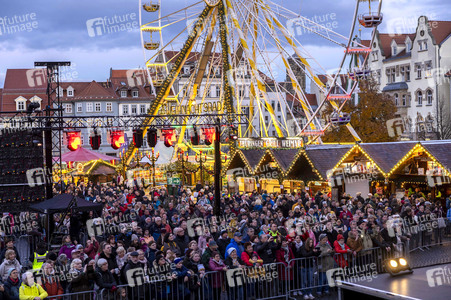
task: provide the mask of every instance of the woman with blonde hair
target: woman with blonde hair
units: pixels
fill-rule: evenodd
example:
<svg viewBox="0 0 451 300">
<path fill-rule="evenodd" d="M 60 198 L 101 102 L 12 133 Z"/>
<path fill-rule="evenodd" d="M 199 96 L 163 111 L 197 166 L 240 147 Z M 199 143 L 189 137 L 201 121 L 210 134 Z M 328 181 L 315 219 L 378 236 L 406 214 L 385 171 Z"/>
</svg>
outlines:
<svg viewBox="0 0 451 300">
<path fill-rule="evenodd" d="M 22 267 L 16 258 L 16 254 L 14 250 L 10 249 L 5 252 L 5 259 L 1 265 L 0 266 L 0 277 L 4 283 L 7 280 L 8 276 L 8 270 L 12 268 L 16 269 L 20 272 L 22 268 Z"/>
</svg>

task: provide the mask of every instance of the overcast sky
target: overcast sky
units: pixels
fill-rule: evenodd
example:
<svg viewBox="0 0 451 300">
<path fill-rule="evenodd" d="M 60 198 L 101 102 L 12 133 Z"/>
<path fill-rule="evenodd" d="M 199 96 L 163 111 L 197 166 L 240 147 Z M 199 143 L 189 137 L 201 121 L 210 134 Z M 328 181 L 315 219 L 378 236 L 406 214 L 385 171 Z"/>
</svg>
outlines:
<svg viewBox="0 0 451 300">
<path fill-rule="evenodd" d="M 109 75 L 109 68 L 123 69 L 136 68 L 144 65 L 143 51 L 140 45 L 140 35 L 138 27 L 138 0 L 80 0 L 76 1 L 62 0 L 53 1 L 49 0 L 24 0 L 8 1 L 4 0 L 1 5 L 0 18 L 0 87 L 3 86 L 5 73 L 8 68 L 33 68 L 33 61 L 50 61 L 67 60 L 72 62 L 73 67 L 62 74 L 70 81 L 71 77 L 76 81 L 104 81 Z M 434 20 L 451 20 L 451 4 L 449 0 L 384 0 L 383 5 L 384 22 L 380 27 L 380 32 L 386 32 L 389 28 L 398 32 L 413 32 L 419 15 L 425 15 Z M 334 30 L 344 35 L 348 35 L 352 16 L 356 0 L 272 0 L 305 17 L 318 20 L 323 26 L 331 22 Z M 315 53 L 315 57 L 325 69 L 332 69 L 337 66 L 343 50 L 324 40 L 305 34 L 297 37 L 311 53 Z M 130 31 L 112 33 L 96 34 L 95 19 L 106 17 L 110 19 L 115 17 L 124 26 L 131 27 Z M 198 0 L 162 0 L 163 12 L 168 12 L 198 2 Z M 20 25 L 21 32 L 13 32 L 13 25 Z M 233 0 L 237 1 L 251 1 L 249 0 Z"/>
</svg>

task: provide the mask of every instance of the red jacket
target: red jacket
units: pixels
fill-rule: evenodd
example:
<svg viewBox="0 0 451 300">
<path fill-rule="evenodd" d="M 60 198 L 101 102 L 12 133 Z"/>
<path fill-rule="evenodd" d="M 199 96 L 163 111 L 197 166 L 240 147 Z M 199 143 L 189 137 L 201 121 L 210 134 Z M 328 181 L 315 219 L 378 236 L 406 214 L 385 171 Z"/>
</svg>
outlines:
<svg viewBox="0 0 451 300">
<path fill-rule="evenodd" d="M 91 243 L 89 247 L 84 248 L 84 253 L 89 257 L 92 259 L 95 259 L 95 257 L 99 248 L 99 244 L 98 241 L 95 241 L 95 243 Z"/>
<path fill-rule="evenodd" d="M 52 279 L 53 279 L 52 283 L 51 283 L 45 278 L 42 283 L 42 285 L 43 289 L 47 292 L 49 297 L 51 296 L 55 296 L 64 294 L 64 291 L 61 284 L 55 275 Z"/>
<path fill-rule="evenodd" d="M 295 262 L 292 260 L 295 258 L 291 248 L 289 246 L 288 248 L 288 252 L 289 250 L 288 257 L 289 262 L 290 260 L 290 265 L 285 259 L 285 253 L 284 249 L 280 248 L 280 249 L 276 251 L 276 260 L 277 262 L 281 262 L 284 266 L 284 267 L 280 264 L 278 264 L 278 273 L 281 274 L 281 280 L 293 280 L 293 269 Z M 292 267 L 289 270 L 288 267 Z M 284 271 L 288 269 L 288 272 Z"/>
<path fill-rule="evenodd" d="M 249 255 L 245 250 L 243 253 L 242 251 L 241 258 L 243 261 L 247 266 L 251 266 L 252 267 L 253 265 L 254 264 L 249 261 L 255 254 L 258 258 L 258 260 L 262 260 L 261 259 L 255 251 L 253 252 L 252 256 L 249 256 Z"/>
<path fill-rule="evenodd" d="M 339 266 L 339 267 L 343 268 L 349 265 L 346 258 L 347 256 L 348 251 L 346 250 L 350 250 L 349 246 L 345 244 L 344 245 L 345 249 L 344 251 L 340 245 L 339 245 L 338 241 L 336 241 L 334 242 L 334 246 L 335 252 L 338 254 L 335 256 L 335 260 Z"/>
</svg>

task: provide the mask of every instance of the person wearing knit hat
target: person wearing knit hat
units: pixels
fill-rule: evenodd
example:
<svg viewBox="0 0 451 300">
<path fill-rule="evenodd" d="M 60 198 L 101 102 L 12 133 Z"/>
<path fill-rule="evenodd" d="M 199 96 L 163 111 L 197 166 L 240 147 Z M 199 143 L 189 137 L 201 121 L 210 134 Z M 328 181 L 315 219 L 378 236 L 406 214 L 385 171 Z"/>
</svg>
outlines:
<svg viewBox="0 0 451 300">
<path fill-rule="evenodd" d="M 320 241 L 325 238 L 327 238 L 327 234 L 323 233 L 319 235 L 319 239 L 318 240 Z"/>
<path fill-rule="evenodd" d="M 236 250 L 235 248 L 229 248 L 227 251 L 228 256 L 230 256 L 233 251 L 237 251 Z"/>
<path fill-rule="evenodd" d="M 345 242 L 345 240 L 342 234 L 338 234 L 337 239 L 334 243 L 334 248 L 336 253 L 338 254 L 336 258 L 336 261 L 339 266 L 339 267 L 343 268 L 348 266 L 348 255 L 344 255 L 347 254 L 352 254 L 353 252 Z M 355 251 L 354 254 L 355 256 Z"/>
</svg>

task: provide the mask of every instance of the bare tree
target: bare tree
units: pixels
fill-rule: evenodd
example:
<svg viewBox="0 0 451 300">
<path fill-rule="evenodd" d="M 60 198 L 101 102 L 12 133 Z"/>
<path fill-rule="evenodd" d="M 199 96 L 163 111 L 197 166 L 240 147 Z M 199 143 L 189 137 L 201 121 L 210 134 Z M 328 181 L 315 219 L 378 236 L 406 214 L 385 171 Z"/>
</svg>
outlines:
<svg viewBox="0 0 451 300">
<path fill-rule="evenodd" d="M 440 102 L 439 100 L 438 106 L 439 104 L 437 111 L 437 139 L 441 140 L 450 139 L 451 139 L 451 118 L 448 107 L 442 98 Z"/>
</svg>

